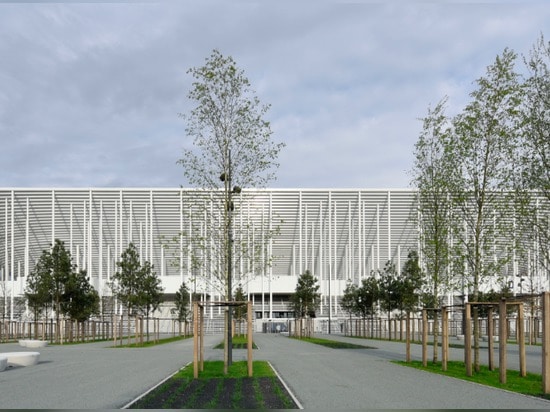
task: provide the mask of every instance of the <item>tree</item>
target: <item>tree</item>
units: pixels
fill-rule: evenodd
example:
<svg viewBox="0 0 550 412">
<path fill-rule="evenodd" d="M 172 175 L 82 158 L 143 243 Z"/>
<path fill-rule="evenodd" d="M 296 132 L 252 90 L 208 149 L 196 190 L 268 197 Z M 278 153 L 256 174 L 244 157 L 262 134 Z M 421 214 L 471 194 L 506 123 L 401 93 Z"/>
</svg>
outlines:
<svg viewBox="0 0 550 412">
<path fill-rule="evenodd" d="M 56 320 L 56 341 L 59 341 L 60 335 L 60 317 L 63 312 L 61 306 L 65 298 L 66 287 L 71 277 L 71 275 L 76 268 L 71 261 L 70 252 L 66 250 L 63 242 L 56 238 L 54 243 L 49 250 L 44 250 L 36 264 L 34 270 L 29 276 L 27 287 L 27 298 L 36 315 L 40 312 L 40 306 L 44 307 L 46 302 L 50 302 L 55 312 Z"/>
<path fill-rule="evenodd" d="M 242 322 L 246 320 L 247 314 L 247 305 L 240 305 L 235 307 L 234 312 L 234 318 L 238 325 L 238 330 L 237 334 L 240 335 L 242 334 L 241 331 Z M 241 285 L 239 285 L 235 292 L 235 302 L 244 302 L 247 300 Z"/>
<path fill-rule="evenodd" d="M 517 188 L 521 194 L 521 198 L 531 200 L 524 205 L 524 232 L 529 235 L 524 241 L 538 244 L 535 261 L 533 267 L 538 264 L 550 271 L 550 206 L 550 42 L 546 43 L 542 34 L 533 47 L 528 58 L 525 62 L 529 73 L 524 85 L 525 89 L 525 95 L 522 106 L 523 130 L 522 136 L 523 148 L 520 158 L 521 166 L 521 174 L 517 181 Z"/>
<path fill-rule="evenodd" d="M 341 300 L 340 305 L 343 310 L 348 313 L 350 317 L 350 322 L 352 315 L 357 314 L 357 301 L 358 287 L 354 283 L 348 282 L 343 292 L 343 295 Z"/>
<path fill-rule="evenodd" d="M 401 288 L 400 281 L 398 278 L 396 267 L 391 261 L 387 261 L 384 268 L 380 273 L 379 283 L 380 293 L 379 291 L 380 302 L 382 310 L 386 311 L 388 315 L 388 321 L 390 320 L 392 311 L 398 308 L 401 295 Z"/>
<path fill-rule="evenodd" d="M 402 312 L 413 312 L 418 310 L 420 296 L 422 287 L 424 283 L 423 274 L 419 264 L 419 260 L 418 253 L 414 250 L 409 252 L 407 259 L 402 269 L 399 279 L 400 283 L 398 305 L 398 309 Z"/>
<path fill-rule="evenodd" d="M 448 274 L 452 256 L 451 245 L 453 199 L 450 192 L 449 179 L 454 173 L 452 159 L 448 159 L 449 151 L 445 149 L 448 144 L 451 131 L 450 126 L 450 121 L 445 114 L 445 108 L 448 98 L 444 98 L 433 109 L 428 109 L 428 114 L 423 120 L 423 129 L 415 146 L 415 160 L 413 168 L 413 183 L 417 188 L 417 209 L 416 217 L 420 231 L 420 242 L 425 272 L 428 277 L 423 301 L 432 303 L 427 307 L 435 308 L 439 301 L 440 296 L 451 287 L 451 280 Z M 434 349 L 438 344 L 438 314 L 434 310 Z M 438 362 L 438 350 L 433 351 L 433 361 Z"/>
<path fill-rule="evenodd" d="M 100 309 L 99 304 L 100 299 L 98 293 L 89 282 L 85 269 L 80 271 L 71 273 L 65 286 L 65 292 L 64 299 L 61 305 L 62 312 L 72 320 L 79 322 L 83 322 L 87 320 L 92 316 L 98 314 Z"/>
<path fill-rule="evenodd" d="M 140 308 L 141 312 L 145 314 L 146 322 L 146 329 L 147 337 L 149 340 L 149 319 L 150 313 L 158 309 L 162 299 L 164 289 L 161 285 L 161 281 L 157 274 L 153 270 L 153 266 L 146 260 L 141 267 L 141 286 L 139 294 L 139 298 L 138 307 Z"/>
<path fill-rule="evenodd" d="M 448 156 L 453 162 L 454 175 L 449 177 L 450 189 L 458 210 L 453 218 L 464 223 L 462 228 L 455 228 L 453 235 L 460 243 L 466 264 L 465 272 L 468 285 L 472 290 L 473 299 L 477 301 L 482 280 L 497 276 L 508 257 L 497 255 L 494 250 L 502 250 L 514 240 L 509 237 L 513 232 L 513 220 L 515 199 L 513 192 L 514 160 L 517 149 L 519 132 L 519 108 L 521 100 L 521 90 L 517 75 L 514 71 L 515 53 L 506 48 L 487 69 L 486 76 L 476 80 L 477 87 L 471 94 L 472 100 L 459 115 L 454 118 L 453 125 L 454 129 L 446 146 Z M 474 369 L 479 372 L 479 334 L 477 310 L 474 306 Z"/>
<path fill-rule="evenodd" d="M 272 142 L 270 124 L 264 118 L 269 106 L 261 104 L 250 87 L 250 83 L 242 70 L 238 69 L 232 57 L 224 57 L 218 50 L 214 50 L 204 66 L 192 68 L 188 71 L 195 79 L 188 96 L 196 105 L 184 118 L 187 122 L 186 132 L 193 140 L 194 149 L 185 149 L 182 158 L 177 162 L 184 167 L 184 174 L 190 184 L 202 189 L 210 190 L 211 200 L 221 214 L 221 225 L 214 215 L 211 220 L 214 226 L 223 230 L 212 230 L 212 234 L 221 232 L 221 236 L 204 236 L 199 233 L 189 234 L 197 244 L 199 250 L 208 250 L 218 255 L 224 266 L 219 270 L 215 269 L 213 274 L 227 301 L 232 301 L 233 291 L 234 242 L 233 214 L 237 208 L 234 201 L 242 198 L 241 187 L 263 187 L 275 177 L 274 171 L 278 166 L 277 157 L 284 144 Z M 232 363 L 232 349 L 231 338 L 232 312 L 227 310 L 225 369 Z M 243 254 L 253 258 L 257 254 L 243 249 Z M 204 213 L 213 214 L 208 208 L 202 207 Z"/>
<path fill-rule="evenodd" d="M 35 339 L 38 339 L 38 329 L 36 325 L 40 316 L 48 307 L 51 303 L 50 295 L 48 286 L 41 275 L 44 272 L 41 270 L 34 270 L 28 275 L 25 293 L 26 300 L 28 306 L 32 311 L 35 324 Z"/>
<path fill-rule="evenodd" d="M 177 318 L 179 322 L 187 322 L 191 314 L 190 303 L 190 291 L 185 282 L 182 282 L 177 292 L 176 290 L 174 304 L 175 302 L 175 311 Z M 184 335 L 186 334 L 184 331 Z"/>
<path fill-rule="evenodd" d="M 140 260 L 140 256 L 134 244 L 130 243 L 127 249 L 122 252 L 120 260 L 116 264 L 118 269 L 114 275 L 110 286 L 115 297 L 127 308 L 128 314 L 128 330 L 130 330 L 130 317 L 142 313 L 148 317 L 150 312 L 156 309 L 161 301 L 162 289 L 160 285 L 160 281 L 157 276 L 153 271 L 153 266 L 146 260 L 142 266 Z"/>
<path fill-rule="evenodd" d="M 316 309 L 320 306 L 320 294 L 318 291 L 320 287 L 317 279 L 311 274 L 309 270 L 306 270 L 298 279 L 295 293 L 290 296 L 290 304 L 296 318 L 303 318 L 307 317 L 314 318 Z"/>
</svg>

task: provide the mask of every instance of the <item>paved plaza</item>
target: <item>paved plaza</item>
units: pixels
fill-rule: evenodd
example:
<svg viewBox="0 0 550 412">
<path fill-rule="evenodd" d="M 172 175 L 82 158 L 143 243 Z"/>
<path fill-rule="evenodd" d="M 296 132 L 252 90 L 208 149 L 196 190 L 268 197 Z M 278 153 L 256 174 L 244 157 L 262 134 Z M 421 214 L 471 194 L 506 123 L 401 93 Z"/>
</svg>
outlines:
<svg viewBox="0 0 550 412">
<path fill-rule="evenodd" d="M 403 343 L 372 341 L 332 336 L 332 338 L 373 346 L 378 349 L 336 350 L 295 340 L 276 334 L 255 334 L 254 339 L 260 349 L 254 351 L 255 360 L 269 360 L 305 409 L 483 409 L 550 409 L 550 402 L 396 365 L 389 360 L 404 360 L 405 347 Z M 20 408 L 27 409 L 119 409 L 191 361 L 193 356 L 193 340 L 189 340 L 139 349 L 108 348 L 112 343 L 100 343 L 46 347 L 41 349 L 40 362 L 36 366 L 12 368 L 0 373 L 0 409 Z M 222 340 L 221 335 L 205 337 L 205 357 L 209 360 L 223 358 L 223 351 L 211 348 Z M 540 355 L 540 347 L 528 350 L 528 370 L 534 372 Z M 0 344 L 0 352 L 12 352 L 26 350 L 15 343 Z M 234 360 L 246 359 L 246 350 L 234 350 Z M 421 351 L 420 346 L 413 344 L 412 357 L 419 360 Z M 461 350 L 451 350 L 451 358 L 460 359 L 463 355 Z M 510 368 L 514 367 L 513 346 L 509 352 Z"/>
</svg>

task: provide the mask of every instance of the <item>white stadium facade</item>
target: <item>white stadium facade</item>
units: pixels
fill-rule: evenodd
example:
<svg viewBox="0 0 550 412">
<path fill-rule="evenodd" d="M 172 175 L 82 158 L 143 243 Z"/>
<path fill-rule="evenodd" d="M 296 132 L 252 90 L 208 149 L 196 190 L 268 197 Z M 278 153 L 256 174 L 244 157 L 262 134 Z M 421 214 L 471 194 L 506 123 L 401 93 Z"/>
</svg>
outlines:
<svg viewBox="0 0 550 412">
<path fill-rule="evenodd" d="M 308 269 L 318 280 L 322 299 L 317 317 L 331 320 L 345 317 L 338 303 L 348 282 L 359 283 L 362 279 L 391 261 L 401 270 L 410 250 L 419 250 L 419 233 L 415 220 L 415 191 L 411 189 L 266 189 L 245 191 L 238 196 L 233 224 L 244 242 L 261 244 L 263 252 L 257 258 L 272 262 L 254 270 L 248 263 L 236 263 L 234 270 L 236 278 L 253 303 L 256 319 L 274 320 L 293 316 L 287 303 L 289 295 L 294 292 L 299 275 Z M 192 246 L 182 234 L 201 218 L 188 212 L 204 193 L 188 189 L 130 188 L 53 189 L 38 188 L 5 188 L 0 190 L 0 282 L 4 318 L 22 319 L 29 314 L 21 303 L 28 275 L 33 269 L 41 253 L 56 239 L 62 240 L 79 268 L 86 270 L 92 284 L 103 298 L 111 296 L 109 283 L 117 268 L 116 263 L 122 251 L 132 242 L 138 250 L 142 259 L 150 261 L 162 281 L 166 296 L 162 316 L 169 316 L 170 299 L 184 281 L 192 291 L 200 293 L 204 299 L 218 301 L 224 299 L 209 280 L 213 268 L 206 265 L 194 270 L 189 263 Z M 271 238 L 264 233 L 278 228 L 276 235 Z M 218 309 L 210 309 L 213 317 Z"/>
</svg>

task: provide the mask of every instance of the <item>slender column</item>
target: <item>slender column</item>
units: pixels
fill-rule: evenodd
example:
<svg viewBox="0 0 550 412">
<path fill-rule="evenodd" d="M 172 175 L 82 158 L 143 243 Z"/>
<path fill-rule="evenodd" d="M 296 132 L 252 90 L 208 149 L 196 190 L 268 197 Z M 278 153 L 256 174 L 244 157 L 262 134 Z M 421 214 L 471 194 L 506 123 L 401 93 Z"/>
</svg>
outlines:
<svg viewBox="0 0 550 412">
<path fill-rule="evenodd" d="M 55 190 L 52 190 L 51 195 L 51 233 L 52 237 L 51 241 L 52 245 L 53 246 L 55 242 Z M 13 199 L 13 190 L 12 192 L 12 201 Z"/>
<path fill-rule="evenodd" d="M 14 226 L 15 218 L 15 201 L 14 190 L 12 190 L 11 195 L 11 254 L 10 259 L 11 273 L 10 284 L 11 282 L 10 301 L 10 320 L 13 321 L 14 319 L 14 302 L 15 268 L 15 224 Z"/>
<path fill-rule="evenodd" d="M 149 220 L 149 227 L 150 233 L 148 242 L 149 246 L 149 255 L 148 257 L 151 263 L 153 263 L 154 255 L 153 242 L 154 214 L 154 208 L 153 191 L 151 190 L 149 195 L 149 211 L 150 215 Z"/>
<path fill-rule="evenodd" d="M 376 269 L 379 270 L 380 268 L 380 215 L 379 204 L 377 204 L 376 207 L 376 244 L 377 252 Z"/>
<path fill-rule="evenodd" d="M 387 195 L 387 211 L 388 231 L 387 235 L 388 237 L 388 256 L 387 260 L 391 260 L 392 255 L 391 228 L 391 192 L 392 191 L 388 190 Z"/>
<path fill-rule="evenodd" d="M 29 219 L 30 215 L 29 208 L 30 204 L 29 203 L 29 199 L 27 196 L 26 203 L 26 209 L 25 232 L 25 246 L 24 269 L 24 273 L 25 279 L 27 279 L 29 275 L 30 271 L 29 264 L 29 234 L 30 226 Z"/>
<path fill-rule="evenodd" d="M 87 249 L 88 257 L 87 269 L 87 273 L 90 279 L 92 279 L 93 273 L 93 263 L 92 265 L 93 249 L 92 237 L 93 229 L 92 231 L 93 225 L 93 203 L 92 192 L 90 189 L 89 194 L 89 209 L 88 216 L 89 220 L 88 225 L 88 245 Z"/>
</svg>

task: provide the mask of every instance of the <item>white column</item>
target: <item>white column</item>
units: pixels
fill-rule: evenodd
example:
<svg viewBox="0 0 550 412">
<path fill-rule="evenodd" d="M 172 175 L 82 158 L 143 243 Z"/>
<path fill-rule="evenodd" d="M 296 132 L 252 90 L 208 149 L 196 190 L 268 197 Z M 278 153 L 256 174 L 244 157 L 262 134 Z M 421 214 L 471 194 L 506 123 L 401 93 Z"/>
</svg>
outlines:
<svg viewBox="0 0 550 412">
<path fill-rule="evenodd" d="M 388 256 L 387 261 L 391 260 L 392 253 L 391 250 L 392 245 L 391 242 L 391 194 L 390 190 L 388 190 L 387 197 L 387 211 L 388 231 Z"/>
<path fill-rule="evenodd" d="M 299 193 L 298 212 L 298 216 L 299 238 L 299 273 L 302 274 L 304 269 L 303 267 L 302 252 L 303 243 L 302 242 L 302 229 L 303 231 L 302 224 L 302 192 L 300 189 Z M 262 224 L 263 222 L 263 217 L 262 219 Z"/>
<path fill-rule="evenodd" d="M 14 225 L 15 217 L 15 208 L 14 210 L 15 200 L 14 192 L 12 189 L 11 196 L 11 257 L 10 255 L 11 261 L 11 276 L 10 281 L 11 285 L 10 308 L 10 320 L 14 321 L 14 302 L 15 268 L 15 248 L 14 239 L 15 229 Z"/>
<path fill-rule="evenodd" d="M 87 238 L 86 233 L 87 235 L 87 203 L 88 202 L 84 201 L 83 210 L 83 231 L 82 248 L 83 254 L 82 259 L 82 263 L 83 269 L 87 270 L 86 250 Z"/>
<path fill-rule="evenodd" d="M 305 266 L 305 270 L 309 269 L 308 264 L 308 245 L 309 247 L 308 240 L 308 206 L 306 203 L 304 210 L 304 219 L 305 221 L 303 227 L 304 225 L 304 232 L 305 240 L 304 238 L 305 248 L 305 253 L 304 258 Z M 313 273 L 313 270 L 310 271 Z"/>
<path fill-rule="evenodd" d="M 29 212 L 29 199 L 27 196 L 26 203 L 26 209 L 25 232 L 25 245 L 24 268 L 24 273 L 25 279 L 27 279 L 29 275 L 30 271 L 29 264 L 29 228 L 30 230 L 29 217 L 30 213 Z"/>
<path fill-rule="evenodd" d="M 150 234 L 148 242 L 149 246 L 150 249 L 148 258 L 152 265 L 154 258 L 153 239 L 154 217 L 154 209 L 153 192 L 151 189 L 150 193 L 149 206 L 150 219 L 149 217 L 149 226 Z"/>
<path fill-rule="evenodd" d="M 272 222 L 273 218 L 272 211 L 272 193 L 270 190 L 269 195 L 269 235 L 270 233 L 269 240 L 269 250 L 268 248 L 269 256 L 270 260 L 273 254 L 272 249 L 272 238 L 271 234 L 272 232 Z M 269 267 L 269 316 L 270 320 L 273 317 L 272 314 L 273 307 L 272 306 L 273 297 L 272 292 L 272 264 Z"/>
<path fill-rule="evenodd" d="M 70 211 L 69 209 L 70 217 L 69 222 L 70 227 L 69 232 L 69 250 L 72 256 L 74 252 L 73 249 L 73 203 L 71 203 L 70 206 Z"/>
<path fill-rule="evenodd" d="M 180 281 L 182 284 L 184 280 L 183 273 L 183 192 L 184 191 L 180 190 L 180 208 L 179 212 L 180 222 L 179 226 L 180 238 L 180 244 L 179 248 L 180 252 L 179 257 L 180 279 Z"/>
<path fill-rule="evenodd" d="M 93 276 L 93 266 L 92 261 L 93 253 L 92 255 L 93 249 L 92 235 L 93 233 L 93 203 L 92 192 L 90 189 L 89 194 L 89 205 L 88 220 L 89 218 L 88 225 L 88 241 L 87 254 L 88 258 L 87 269 L 87 274 L 91 280 Z"/>
<path fill-rule="evenodd" d="M 376 269 L 379 270 L 380 268 L 380 219 L 379 204 L 377 204 L 376 207 L 376 246 L 377 250 L 376 263 Z"/>
<path fill-rule="evenodd" d="M 103 263 L 104 265 L 103 256 L 103 239 L 104 235 L 103 230 L 103 220 L 104 216 L 103 207 L 103 200 L 100 200 L 100 206 L 99 229 L 98 239 L 99 243 L 98 260 L 99 258 L 98 267 L 99 278 L 98 283 L 100 299 L 103 295 Z"/>
<path fill-rule="evenodd" d="M 52 190 L 51 195 L 51 228 L 52 242 L 51 240 L 52 246 L 53 246 L 55 242 L 55 190 Z M 13 190 L 12 193 L 13 195 Z"/>
</svg>

